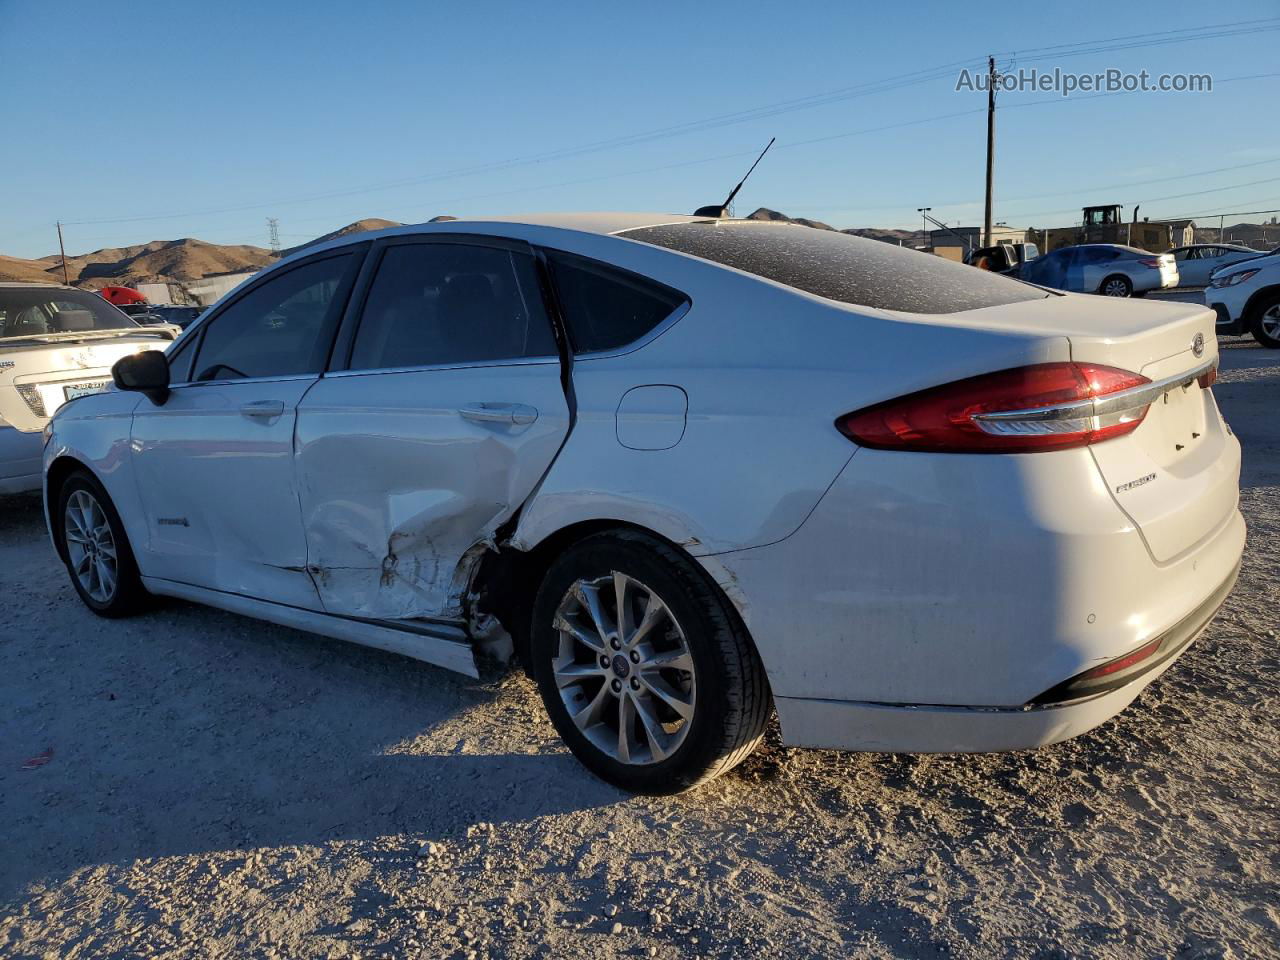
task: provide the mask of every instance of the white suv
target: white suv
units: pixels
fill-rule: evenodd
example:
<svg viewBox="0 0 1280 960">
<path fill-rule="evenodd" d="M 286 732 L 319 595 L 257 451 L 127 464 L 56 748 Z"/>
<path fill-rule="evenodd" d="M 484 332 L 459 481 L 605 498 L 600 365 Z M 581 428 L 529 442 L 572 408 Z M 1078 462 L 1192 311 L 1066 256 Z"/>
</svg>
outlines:
<svg viewBox="0 0 1280 960">
<path fill-rule="evenodd" d="M 1216 332 L 1220 335 L 1239 335 L 1250 332 L 1264 347 L 1280 348 L 1280 249 L 1268 255 L 1233 265 L 1215 272 L 1205 293 L 1206 302 L 1217 314 Z"/>
</svg>

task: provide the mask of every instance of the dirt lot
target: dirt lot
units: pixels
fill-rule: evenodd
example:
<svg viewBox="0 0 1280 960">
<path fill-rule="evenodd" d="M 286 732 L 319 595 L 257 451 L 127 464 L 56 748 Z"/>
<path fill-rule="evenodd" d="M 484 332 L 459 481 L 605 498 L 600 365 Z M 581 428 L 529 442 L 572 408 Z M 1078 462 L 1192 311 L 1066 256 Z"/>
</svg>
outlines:
<svg viewBox="0 0 1280 960">
<path fill-rule="evenodd" d="M 179 603 L 132 621 L 102 622 L 82 609 L 47 543 L 35 500 L 0 500 L 0 955 L 11 957 L 777 956 L 1280 957 L 1280 355 L 1247 341 L 1226 343 L 1218 398 L 1246 448 L 1242 496 L 1251 536 L 1239 587 L 1207 635 L 1120 718 L 1070 743 L 1014 755 L 915 757 L 766 749 L 739 771 L 692 795 L 670 799 L 630 798 L 588 776 L 559 744 L 528 681 L 514 674 L 477 684 L 415 662 Z M 48 763 L 23 770 L 25 761 L 52 749 Z"/>
</svg>

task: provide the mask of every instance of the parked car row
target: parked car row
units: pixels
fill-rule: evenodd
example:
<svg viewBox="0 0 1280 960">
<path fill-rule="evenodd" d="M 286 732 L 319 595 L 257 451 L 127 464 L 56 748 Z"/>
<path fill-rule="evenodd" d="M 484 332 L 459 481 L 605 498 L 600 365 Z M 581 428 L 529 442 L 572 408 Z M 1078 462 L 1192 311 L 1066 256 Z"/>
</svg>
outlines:
<svg viewBox="0 0 1280 960">
<path fill-rule="evenodd" d="M 1113 244 L 1082 244 L 1053 250 L 1023 264 L 1015 273 L 1018 278 L 1044 287 L 1081 293 L 1094 293 L 1111 297 L 1132 297 L 1179 285 L 1179 274 L 1175 259 L 1171 253 L 1155 254 L 1137 248 Z"/>
<path fill-rule="evenodd" d="M 151 594 L 174 596 L 409 655 L 475 676 L 477 656 L 506 632 L 535 677 L 549 716 L 573 752 L 597 774 L 630 790 L 682 790 L 729 769 L 753 750 L 775 708 L 787 744 L 893 752 L 984 751 L 1033 747 L 1081 734 L 1124 708 L 1204 630 L 1235 581 L 1245 533 L 1237 505 L 1240 448 L 1214 403 L 1214 315 L 1201 304 L 1087 301 L 876 241 L 789 224 L 638 214 L 601 214 L 419 225 L 339 238 L 280 261 L 225 297 L 161 355 L 134 328 L 119 342 L 112 389 L 65 403 L 52 419 L 44 452 L 45 496 L 53 543 L 82 602 L 104 617 L 137 612 Z M 38 375 L 61 401 L 67 381 L 100 377 L 100 358 L 87 357 L 89 374 Z"/>
<path fill-rule="evenodd" d="M 1224 244 L 1201 244 L 1176 248 L 1160 255 L 1125 245 L 1097 243 L 1068 246 L 1040 255 L 1033 244 L 1004 244 L 975 250 L 965 259 L 970 265 L 1055 289 L 1117 297 L 1140 297 L 1150 292 L 1176 287 L 1203 287 L 1209 285 L 1215 272 L 1245 260 L 1257 258 L 1266 254 L 1243 246 Z"/>
</svg>

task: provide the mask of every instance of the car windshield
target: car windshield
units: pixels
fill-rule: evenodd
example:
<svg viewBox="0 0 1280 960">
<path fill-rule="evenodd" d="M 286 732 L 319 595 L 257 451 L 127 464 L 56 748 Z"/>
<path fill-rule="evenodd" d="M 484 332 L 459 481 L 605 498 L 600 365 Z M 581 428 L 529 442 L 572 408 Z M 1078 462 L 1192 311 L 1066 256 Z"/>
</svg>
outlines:
<svg viewBox="0 0 1280 960">
<path fill-rule="evenodd" d="M 619 235 L 729 266 L 828 299 L 870 308 L 930 314 L 948 313 L 1046 298 L 1049 294 L 1038 288 L 936 256 L 834 231 L 799 226 L 737 221 L 707 221 L 631 229 Z"/>
<path fill-rule="evenodd" d="M 0 288 L 0 341 L 19 339 L 55 337 L 59 339 L 73 338 L 77 335 L 89 337 L 105 332 L 142 329 L 134 321 L 98 295 L 83 291 L 54 287 Z"/>
</svg>

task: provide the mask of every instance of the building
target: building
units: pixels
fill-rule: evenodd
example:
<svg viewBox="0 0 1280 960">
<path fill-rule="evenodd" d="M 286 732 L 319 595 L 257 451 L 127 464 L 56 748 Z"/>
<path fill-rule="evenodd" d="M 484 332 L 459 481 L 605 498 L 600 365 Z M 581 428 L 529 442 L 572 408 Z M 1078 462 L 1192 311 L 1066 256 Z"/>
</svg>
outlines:
<svg viewBox="0 0 1280 960">
<path fill-rule="evenodd" d="M 257 271 L 248 271 L 239 273 L 205 277 L 199 280 L 187 282 L 183 284 L 186 293 L 197 301 L 199 305 L 207 306 L 212 304 L 245 281 L 255 275 Z"/>
<path fill-rule="evenodd" d="M 978 226 L 957 226 L 949 230 L 935 229 L 929 232 L 929 245 L 936 253 L 939 248 L 954 247 L 973 249 L 983 246 L 983 229 Z M 1005 243 L 1016 244 L 1027 242 L 1027 233 L 1025 229 L 1009 227 L 1005 224 L 998 224 L 992 227 L 991 244 Z"/>
<path fill-rule="evenodd" d="M 1186 219 L 1170 221 L 1150 221 L 1155 224 L 1164 224 L 1169 228 L 1171 235 L 1171 242 L 1173 247 L 1189 246 L 1195 243 L 1196 225 L 1193 220 Z"/>
</svg>

